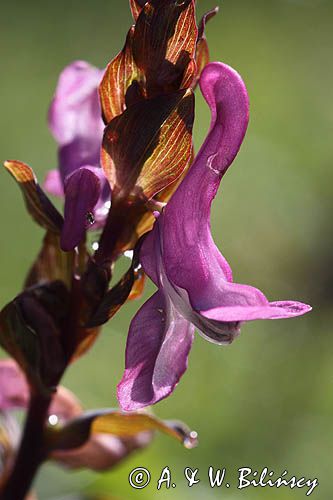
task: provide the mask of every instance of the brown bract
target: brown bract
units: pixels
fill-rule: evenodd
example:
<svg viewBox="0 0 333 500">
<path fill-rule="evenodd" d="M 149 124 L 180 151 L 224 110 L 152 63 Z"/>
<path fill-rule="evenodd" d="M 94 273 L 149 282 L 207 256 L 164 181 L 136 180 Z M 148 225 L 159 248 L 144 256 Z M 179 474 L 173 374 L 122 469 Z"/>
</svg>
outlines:
<svg viewBox="0 0 333 500">
<path fill-rule="evenodd" d="M 143 87 L 144 96 L 148 98 L 188 87 L 184 82 L 188 82 L 189 78 L 188 73 L 192 74 L 194 69 L 192 62 L 194 58 L 197 35 L 197 29 L 195 17 L 195 8 L 193 0 L 188 0 L 181 2 L 166 0 L 152 0 L 145 4 L 137 20 L 133 37 L 133 59 L 143 75 L 142 80 L 139 84 Z"/>
<path fill-rule="evenodd" d="M 134 20 L 136 21 L 143 7 L 146 2 L 146 0 L 129 0 L 130 6 Z"/>
<path fill-rule="evenodd" d="M 192 85 L 196 86 L 200 77 L 201 73 L 204 68 L 209 62 L 209 49 L 207 40 L 205 32 L 206 23 L 211 19 L 218 13 L 219 9 L 220 8 L 216 7 L 215 8 L 206 13 L 202 18 L 199 24 L 197 44 L 196 45 L 196 54 L 195 56 L 197 68 L 197 72 Z"/>
<path fill-rule="evenodd" d="M 152 0 L 148 2 L 133 0 L 130 4 L 136 24 L 129 30 L 124 48 L 108 65 L 100 86 L 101 107 L 106 126 L 102 145 L 101 162 L 112 189 L 112 205 L 109 216 L 113 221 L 122 219 L 121 228 L 118 232 L 114 225 L 107 223 L 96 258 L 97 263 L 108 259 L 113 260 L 125 250 L 134 248 L 139 237 L 152 227 L 153 221 L 151 206 L 148 202 L 155 197 L 162 201 L 168 198 L 176 182 L 189 167 L 192 157 L 192 131 L 194 116 L 194 98 L 191 88 L 196 76 L 196 65 L 195 61 L 198 32 L 195 17 L 195 0 L 176 1 L 172 0 Z"/>
<path fill-rule="evenodd" d="M 129 31 L 124 48 L 108 65 L 99 89 L 103 116 L 106 124 L 101 151 L 101 161 L 112 190 L 112 204 L 108 220 L 100 241 L 100 246 L 94 257 L 97 266 L 104 266 L 107 262 L 112 263 L 126 250 L 133 249 L 140 237 L 152 228 L 154 221 L 154 206 L 168 201 L 191 165 L 193 158 L 192 129 L 194 117 L 194 96 L 191 89 L 196 86 L 201 72 L 209 58 L 208 47 L 204 32 L 206 22 L 217 13 L 217 8 L 209 12 L 202 19 L 198 29 L 195 21 L 195 1 L 155 0 L 148 1 L 132 0 L 130 4 L 135 22 Z M 88 324 L 99 324 L 112 317 L 127 297 L 136 298 L 143 289 L 143 278 L 137 283 L 129 270 L 118 284 L 106 294 Z M 136 290 L 130 295 L 130 284 L 133 288 L 137 284 Z"/>
<path fill-rule="evenodd" d="M 63 223 L 63 219 L 61 215 L 56 209 L 42 190 L 39 185 L 32 169 L 27 165 L 22 162 L 14 160 L 5 161 L 4 165 L 7 170 L 13 177 L 21 188 L 28 211 L 34 220 L 41 226 L 47 230 L 57 234 L 59 234 Z"/>
<path fill-rule="evenodd" d="M 132 2 L 136 24 L 129 31 L 124 49 L 108 66 L 100 86 L 100 93 L 103 116 L 107 126 L 104 135 L 101 158 L 103 167 L 112 189 L 113 202 L 118 198 L 133 198 L 149 199 L 179 177 L 188 164 L 192 147 L 192 128 L 194 116 L 194 106 L 193 97 L 189 88 L 194 76 L 195 64 L 194 59 L 198 32 L 196 27 L 194 1 L 177 2 L 169 0 L 153 0 L 143 6 L 137 2 Z"/>
<path fill-rule="evenodd" d="M 132 82 L 138 79 L 138 69 L 134 63 L 132 45 L 133 41 L 134 27 L 132 27 L 128 33 L 124 48 L 108 65 L 99 88 L 102 112 L 104 121 L 107 125 L 115 116 L 117 116 L 123 112 L 125 108 L 125 98 L 128 88 L 131 86 Z"/>
<path fill-rule="evenodd" d="M 194 115 L 194 102 L 191 90 L 182 90 L 173 93 L 138 102 L 112 121 L 106 128 L 103 141 L 102 160 L 104 169 L 110 181 L 114 198 L 125 199 L 134 198 L 149 199 L 179 177 L 189 161 L 192 144 L 192 127 Z"/>
<path fill-rule="evenodd" d="M 107 409 L 83 413 L 78 417 L 68 421 L 64 426 L 57 428 L 48 428 L 47 437 L 50 457 L 69 467 L 74 469 L 86 467 L 96 470 L 106 470 L 111 468 L 137 449 L 147 446 L 151 441 L 156 430 L 175 439 L 189 449 L 197 446 L 197 433 L 190 430 L 183 422 L 161 420 L 146 412 L 137 412 L 125 413 L 118 410 Z"/>
</svg>

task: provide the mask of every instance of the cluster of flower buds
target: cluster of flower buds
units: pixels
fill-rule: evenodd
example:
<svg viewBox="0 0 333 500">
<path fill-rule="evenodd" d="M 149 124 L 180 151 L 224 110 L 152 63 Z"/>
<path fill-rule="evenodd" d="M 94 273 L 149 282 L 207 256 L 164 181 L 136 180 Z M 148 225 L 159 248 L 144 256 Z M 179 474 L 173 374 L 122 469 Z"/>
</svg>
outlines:
<svg viewBox="0 0 333 500">
<path fill-rule="evenodd" d="M 0 408 L 3 412 L 29 406 L 29 413 L 42 406 L 45 429 L 41 441 L 42 459 L 51 458 L 73 467 L 109 468 L 134 449 L 142 447 L 150 441 L 152 431 L 158 429 L 175 437 L 189 447 L 195 445 L 195 435 L 182 424 L 165 423 L 140 410 L 170 395 L 186 368 L 195 328 L 207 339 L 218 344 L 230 343 L 239 333 L 241 324 L 248 320 L 284 318 L 301 315 L 310 310 L 309 306 L 293 301 L 269 302 L 262 292 L 250 286 L 233 283 L 230 267 L 213 242 L 210 230 L 210 208 L 222 178 L 238 152 L 246 131 L 248 120 L 248 95 L 242 79 L 233 69 L 221 63 L 210 63 L 205 31 L 206 22 L 217 13 L 217 9 L 208 12 L 197 26 L 195 15 L 195 0 L 129 0 L 135 24 L 129 30 L 124 47 L 103 71 L 77 60 L 62 71 L 49 112 L 49 127 L 59 146 L 59 167 L 48 172 L 44 185 L 46 191 L 64 199 L 64 214 L 60 214 L 38 183 L 31 168 L 20 161 L 6 161 L 5 166 L 20 186 L 30 215 L 45 231 L 42 248 L 26 279 L 23 291 L 0 312 L 0 343 L 15 361 L 0 363 Z M 58 386 L 67 366 L 89 350 L 101 328 L 126 301 L 141 296 L 147 274 L 159 289 L 143 306 L 131 322 L 127 343 L 125 373 L 118 387 L 118 399 L 122 410 L 99 410 L 85 414 L 75 396 Z M 194 160 L 192 137 L 194 114 L 194 90 L 198 83 L 212 114 L 211 128 L 200 151 Z M 131 255 L 131 266 L 118 283 L 110 285 L 115 265 L 124 252 Z M 95 235 L 90 249 L 88 231 Z"/>
</svg>

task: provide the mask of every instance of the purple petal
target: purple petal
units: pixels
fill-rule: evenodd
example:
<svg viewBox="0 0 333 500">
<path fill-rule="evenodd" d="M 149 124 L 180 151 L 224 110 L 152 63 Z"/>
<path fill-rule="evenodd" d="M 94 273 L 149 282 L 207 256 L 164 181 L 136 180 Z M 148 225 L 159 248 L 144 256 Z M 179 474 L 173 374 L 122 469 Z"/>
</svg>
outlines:
<svg viewBox="0 0 333 500">
<path fill-rule="evenodd" d="M 68 176 L 79 168 L 85 165 L 99 166 L 101 143 L 101 136 L 95 137 L 93 132 L 90 137 L 77 137 L 72 142 L 61 147 L 58 152 L 60 174 L 63 182 L 65 182 L 67 176 Z"/>
<path fill-rule="evenodd" d="M 59 170 L 54 169 L 49 171 L 46 175 L 44 183 L 44 189 L 51 194 L 55 196 L 63 198 L 62 197 L 64 196 L 64 192 L 62 180 L 60 175 Z"/>
<path fill-rule="evenodd" d="M 200 82 L 201 90 L 211 109 L 212 117 L 210 131 L 188 174 L 175 193 L 168 204 L 163 215 L 163 232 L 165 236 L 163 244 L 163 258 L 169 279 L 178 286 L 187 290 L 194 307 L 199 310 L 219 306 L 221 297 L 220 283 L 233 280 L 230 267 L 213 242 L 209 223 L 211 205 L 223 175 L 237 154 L 246 131 L 248 120 L 248 98 L 245 86 L 239 75 L 231 68 L 221 63 L 211 63 L 204 69 Z"/>
<path fill-rule="evenodd" d="M 75 61 L 66 67 L 60 75 L 54 97 L 49 110 L 49 126 L 55 138 L 60 145 L 64 145 L 70 143 L 78 136 L 87 135 L 91 119 L 98 121 L 97 118 L 100 118 L 100 110 L 97 89 L 103 75 L 103 70 L 100 70 L 84 61 Z"/>
<path fill-rule="evenodd" d="M 30 395 L 30 391 L 24 374 L 16 362 L 11 359 L 0 360 L 0 411 L 6 410 L 23 409 L 28 407 Z M 55 414 L 61 420 L 65 421 L 75 417 L 82 413 L 82 407 L 74 394 L 66 388 L 59 386 L 53 398 L 49 411 L 49 415 Z"/>
<path fill-rule="evenodd" d="M 146 235 L 141 248 L 140 253 L 140 261 L 146 273 L 153 282 L 158 286 L 159 279 L 158 276 L 157 260 L 157 256 L 160 252 L 160 233 L 159 228 L 157 223 L 155 223 L 156 227 Z"/>
<path fill-rule="evenodd" d="M 141 259 L 144 269 L 154 282 L 162 288 L 178 313 L 196 326 L 204 337 L 213 342 L 221 344 L 230 343 L 239 333 L 241 322 L 253 319 L 268 319 L 297 316 L 309 311 L 311 307 L 296 302 L 270 303 L 261 291 L 251 286 L 232 283 L 231 269 L 213 242 L 210 229 L 210 213 L 211 205 L 223 175 L 235 157 L 243 139 L 248 121 L 248 100 L 245 87 L 240 77 L 234 70 L 220 63 L 214 63 L 207 66 L 202 75 L 201 82 L 201 89 L 211 109 L 212 115 L 212 122 L 208 136 L 189 172 L 157 221 L 153 230 L 145 240 L 141 252 Z"/>
<path fill-rule="evenodd" d="M 101 112 L 98 94 L 98 86 L 104 72 L 83 61 L 76 61 L 65 68 L 60 76 L 54 97 L 49 110 L 49 126 L 61 149 L 59 155 L 61 174 L 63 182 L 67 176 L 77 168 L 87 164 L 95 166 L 99 165 L 100 148 L 104 126 L 101 116 Z"/>
<path fill-rule="evenodd" d="M 179 315 L 167 297 L 160 292 L 156 292 L 143 306 L 132 320 L 128 337 L 126 351 L 126 369 L 118 388 L 118 399 L 122 408 L 128 411 L 135 410 L 145 406 L 153 404 L 169 395 L 174 389 L 187 367 L 187 360 L 193 339 L 194 327 L 186 320 Z"/>
<path fill-rule="evenodd" d="M 103 174 L 102 169 L 90 167 L 83 167 L 77 170 L 66 179 L 65 188 L 65 196 L 64 223 L 61 235 L 61 248 L 65 251 L 69 251 L 73 249 L 84 239 L 87 228 L 94 222 L 93 211 L 99 199 L 101 192 L 101 177 Z"/>
<path fill-rule="evenodd" d="M 205 311 L 201 311 L 201 314 L 205 317 L 213 320 L 226 322 L 235 321 L 248 321 L 262 319 L 278 319 L 296 317 L 305 314 L 311 310 L 311 306 L 299 302 L 291 301 L 282 301 L 280 302 L 272 302 L 262 306 L 245 306 L 237 305 L 233 306 L 216 308 Z"/>
<path fill-rule="evenodd" d="M 210 228 L 210 207 L 223 175 L 237 154 L 245 133 L 248 121 L 248 100 L 245 87 L 240 77 L 234 70 L 220 63 L 211 63 L 204 69 L 200 83 L 202 92 L 211 109 L 212 122 L 208 136 L 188 174 L 170 201 L 159 221 L 163 242 L 163 262 L 168 279 L 174 286 L 186 290 L 195 313 L 202 310 L 202 317 L 196 320 L 202 323 L 200 329 L 207 338 L 216 341 L 210 334 L 218 333 L 220 321 L 222 339 L 226 328 L 225 322 L 234 322 L 236 333 L 239 329 L 239 323 L 245 320 L 290 317 L 303 314 L 310 310 L 309 306 L 293 302 L 275 303 L 270 304 L 262 292 L 251 286 L 232 283 L 231 270 L 212 240 Z M 207 324 L 204 318 L 217 322 Z"/>
<path fill-rule="evenodd" d="M 0 411 L 27 407 L 29 400 L 29 389 L 25 377 L 15 361 L 10 359 L 0 360 Z"/>
</svg>

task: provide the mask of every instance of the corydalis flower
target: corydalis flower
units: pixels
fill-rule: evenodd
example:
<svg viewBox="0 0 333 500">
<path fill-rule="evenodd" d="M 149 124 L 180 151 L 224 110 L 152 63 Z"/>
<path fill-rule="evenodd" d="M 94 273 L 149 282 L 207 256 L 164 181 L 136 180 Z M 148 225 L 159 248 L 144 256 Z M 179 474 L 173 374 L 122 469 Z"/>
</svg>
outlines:
<svg viewBox="0 0 333 500">
<path fill-rule="evenodd" d="M 72 250 L 83 238 L 86 230 L 93 219 L 86 216 L 91 212 L 98 223 L 102 222 L 107 214 L 105 205 L 110 199 L 110 191 L 108 183 L 100 166 L 100 150 L 104 127 L 101 115 L 101 111 L 98 93 L 98 87 L 103 75 L 103 70 L 94 67 L 83 61 L 76 61 L 65 68 L 60 76 L 54 97 L 49 110 L 49 127 L 59 146 L 59 169 L 50 171 L 46 177 L 45 188 L 51 193 L 57 196 L 65 197 L 64 222 L 61 241 L 63 250 Z"/>
<path fill-rule="evenodd" d="M 273 319 L 294 317 L 308 312 L 311 308 L 304 304 L 292 301 L 269 302 L 262 292 L 251 286 L 233 283 L 231 268 L 214 244 L 210 230 L 210 209 L 222 177 L 238 152 L 245 134 L 248 122 L 248 98 L 245 86 L 239 75 L 231 68 L 221 63 L 212 63 L 205 68 L 200 81 L 201 90 L 211 110 L 212 120 L 209 133 L 189 172 L 156 222 L 153 229 L 144 241 L 141 253 L 141 259 L 144 270 L 158 287 L 158 291 L 144 304 L 132 321 L 127 342 L 125 374 L 118 387 L 118 395 L 121 406 L 128 411 L 155 403 L 171 393 L 187 367 L 187 360 L 196 327 L 204 338 L 218 344 L 229 344 L 238 335 L 242 322 L 259 319 Z"/>
</svg>

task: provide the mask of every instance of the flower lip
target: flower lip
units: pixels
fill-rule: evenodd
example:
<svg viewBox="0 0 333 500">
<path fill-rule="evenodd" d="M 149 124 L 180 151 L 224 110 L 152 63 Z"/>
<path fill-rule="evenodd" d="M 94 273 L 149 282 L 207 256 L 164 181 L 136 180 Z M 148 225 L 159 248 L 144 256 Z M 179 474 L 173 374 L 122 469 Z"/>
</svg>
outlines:
<svg viewBox="0 0 333 500">
<path fill-rule="evenodd" d="M 209 319 L 216 321 L 224 321 L 228 322 L 233 321 L 251 321 L 261 319 L 283 319 L 301 316 L 312 310 L 312 307 L 306 304 L 295 301 L 282 301 L 280 302 L 271 302 L 264 306 L 245 306 L 219 307 L 204 311 L 200 311 L 200 314 Z"/>
</svg>

